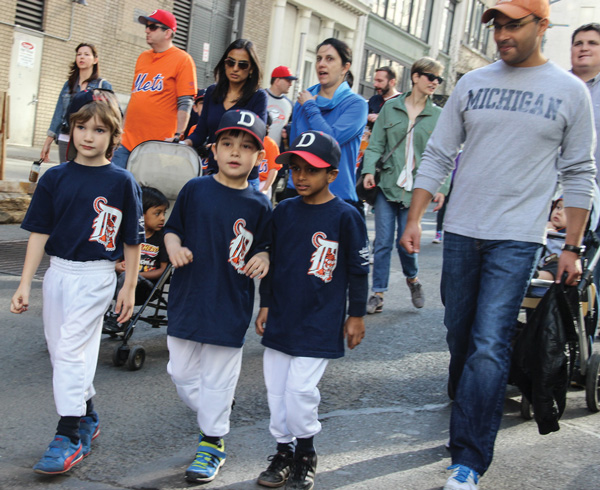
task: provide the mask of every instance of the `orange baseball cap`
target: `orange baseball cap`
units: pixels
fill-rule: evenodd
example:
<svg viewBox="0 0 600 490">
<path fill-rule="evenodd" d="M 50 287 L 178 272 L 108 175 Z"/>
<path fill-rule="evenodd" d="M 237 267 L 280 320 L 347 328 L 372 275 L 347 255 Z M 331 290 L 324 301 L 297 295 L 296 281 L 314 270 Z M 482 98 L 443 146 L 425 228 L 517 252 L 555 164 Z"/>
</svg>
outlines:
<svg viewBox="0 0 600 490">
<path fill-rule="evenodd" d="M 494 18 L 496 12 L 502 13 L 512 19 L 519 19 L 532 14 L 542 19 L 550 17 L 550 7 L 549 0 L 497 0 L 496 5 L 483 12 L 482 19 L 482 23 L 487 23 Z"/>
</svg>

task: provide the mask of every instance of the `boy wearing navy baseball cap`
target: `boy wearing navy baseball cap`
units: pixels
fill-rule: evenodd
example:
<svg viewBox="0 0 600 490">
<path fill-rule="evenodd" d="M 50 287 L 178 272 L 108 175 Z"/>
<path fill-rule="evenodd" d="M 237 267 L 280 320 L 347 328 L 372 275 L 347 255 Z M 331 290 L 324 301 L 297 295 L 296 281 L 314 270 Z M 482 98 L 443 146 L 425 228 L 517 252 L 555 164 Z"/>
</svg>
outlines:
<svg viewBox="0 0 600 490">
<path fill-rule="evenodd" d="M 170 285 L 168 311 L 169 322 L 167 340 L 170 358 L 167 369 L 183 401 L 196 412 L 200 430 L 199 443 L 195 459 L 186 471 L 185 478 L 191 482 L 208 482 L 215 478 L 226 457 L 223 438 L 229 431 L 229 421 L 234 394 L 240 372 L 244 337 L 251 320 L 254 300 L 254 278 L 262 278 L 268 273 L 271 236 L 271 205 L 265 196 L 248 185 L 249 172 L 264 158 L 263 141 L 266 126 L 256 114 L 245 110 L 225 112 L 217 131 L 218 138 L 212 149 L 219 167 L 218 174 L 193 179 L 186 184 L 179 195 L 165 229 L 165 243 L 171 262 L 176 269 Z"/>
<path fill-rule="evenodd" d="M 322 427 L 318 419 L 319 391 L 317 387 L 329 360 L 344 356 L 344 337 L 350 350 L 360 343 L 365 333 L 363 317 L 366 313 L 368 262 L 367 232 L 364 221 L 356 209 L 331 193 L 328 186 L 337 176 L 340 157 L 340 146 L 331 136 L 317 131 L 306 131 L 296 139 L 288 152 L 283 153 L 276 159 L 277 163 L 288 163 L 299 196 L 281 202 L 273 213 L 273 243 L 269 275 L 261 284 L 261 308 L 255 324 L 264 346 L 264 373 L 270 411 L 270 430 L 277 443 L 277 449 L 268 468 L 259 475 L 257 483 L 271 488 L 286 484 L 288 489 L 313 489 L 317 458 L 313 440 Z"/>
</svg>

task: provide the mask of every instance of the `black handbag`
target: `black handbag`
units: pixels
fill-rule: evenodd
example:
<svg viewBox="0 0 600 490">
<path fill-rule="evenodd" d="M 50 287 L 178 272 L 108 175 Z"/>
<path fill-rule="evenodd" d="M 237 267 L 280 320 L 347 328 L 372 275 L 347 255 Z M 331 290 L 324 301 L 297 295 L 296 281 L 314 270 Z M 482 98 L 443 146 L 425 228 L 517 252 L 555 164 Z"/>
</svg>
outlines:
<svg viewBox="0 0 600 490">
<path fill-rule="evenodd" d="M 381 156 L 377 161 L 375 165 L 375 170 L 374 177 L 376 186 L 369 188 L 365 188 L 364 183 L 364 175 L 362 175 L 357 179 L 356 186 L 356 192 L 359 200 L 367 203 L 372 206 L 375 204 L 375 200 L 379 190 L 378 186 L 380 179 L 382 170 L 384 165 L 389 159 L 418 123 L 421 120 L 417 120 L 407 132 L 394 146 L 385 156 Z"/>
</svg>

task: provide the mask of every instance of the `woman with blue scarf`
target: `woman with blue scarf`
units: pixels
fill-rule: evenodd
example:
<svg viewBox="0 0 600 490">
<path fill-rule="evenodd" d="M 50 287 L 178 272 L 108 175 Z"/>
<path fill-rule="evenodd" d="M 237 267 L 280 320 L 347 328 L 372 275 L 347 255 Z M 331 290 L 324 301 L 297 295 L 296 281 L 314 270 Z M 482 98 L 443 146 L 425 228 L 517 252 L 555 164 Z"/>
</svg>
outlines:
<svg viewBox="0 0 600 490">
<path fill-rule="evenodd" d="M 345 80 L 349 72 L 352 60 L 352 52 L 348 45 L 342 41 L 332 38 L 324 40 L 317 48 L 316 69 L 319 83 L 300 93 L 293 111 L 290 141 L 292 141 L 303 132 L 314 129 L 330 135 L 340 144 L 341 156 L 338 177 L 330 186 L 332 193 L 353 205 L 363 214 L 362 207 L 355 192 L 356 178 L 356 163 L 362 136 L 367 120 L 367 101 L 351 91 L 350 86 Z M 295 195 L 290 175 L 287 197 Z"/>
</svg>

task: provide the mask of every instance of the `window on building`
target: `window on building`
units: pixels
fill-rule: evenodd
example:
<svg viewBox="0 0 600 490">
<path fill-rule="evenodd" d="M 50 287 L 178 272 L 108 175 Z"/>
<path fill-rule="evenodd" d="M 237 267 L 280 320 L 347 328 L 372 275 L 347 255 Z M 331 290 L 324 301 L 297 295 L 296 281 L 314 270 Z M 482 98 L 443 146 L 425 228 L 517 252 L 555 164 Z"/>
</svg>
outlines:
<svg viewBox="0 0 600 490">
<path fill-rule="evenodd" d="M 384 66 L 390 66 L 396 73 L 397 79 L 397 83 L 396 87 L 400 92 L 404 92 L 410 89 L 410 68 L 398 62 L 367 48 L 364 56 L 363 69 L 358 82 L 358 93 L 367 99 L 374 95 L 373 80 L 376 68 Z"/>
<path fill-rule="evenodd" d="M 443 13 L 442 26 L 442 34 L 440 38 L 440 43 L 439 48 L 443 53 L 448 53 L 450 48 L 450 42 L 452 37 L 452 33 L 456 8 L 457 0 L 445 0 L 445 4 Z"/>
<path fill-rule="evenodd" d="M 16 7 L 15 24 L 32 29 L 43 31 L 44 4 L 44 0 L 17 0 Z"/>
<path fill-rule="evenodd" d="M 372 12 L 378 16 L 383 18 L 405 31 L 424 41 L 428 40 L 432 14 L 433 0 L 374 0 L 372 7 Z"/>
<path fill-rule="evenodd" d="M 491 31 L 484 26 L 481 21 L 482 14 L 487 8 L 481 0 L 470 0 L 468 6 L 466 38 L 466 44 L 471 47 L 479 51 L 489 57 L 493 57 L 492 47 L 490 41 Z"/>
<path fill-rule="evenodd" d="M 192 0 L 175 0 L 173 6 L 173 12 L 177 21 L 177 31 L 172 43 L 179 48 L 184 50 L 188 50 L 188 44 L 190 29 L 190 24 L 192 5 Z"/>
</svg>

